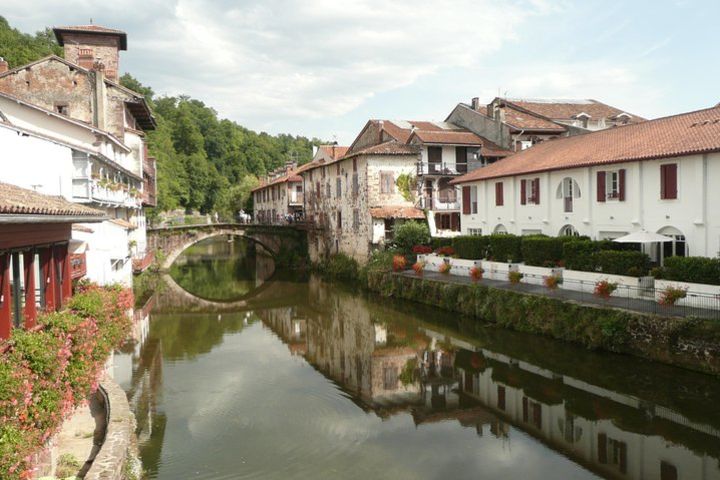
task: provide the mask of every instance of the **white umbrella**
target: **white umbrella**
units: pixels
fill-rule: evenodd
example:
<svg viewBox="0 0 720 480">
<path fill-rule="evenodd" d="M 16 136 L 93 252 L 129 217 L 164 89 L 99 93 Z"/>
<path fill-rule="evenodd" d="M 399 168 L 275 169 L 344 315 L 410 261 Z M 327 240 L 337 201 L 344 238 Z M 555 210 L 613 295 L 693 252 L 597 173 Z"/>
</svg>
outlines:
<svg viewBox="0 0 720 480">
<path fill-rule="evenodd" d="M 619 243 L 639 243 L 643 244 L 652 243 L 659 243 L 672 242 L 673 238 L 663 235 L 655 233 L 651 233 L 643 230 L 643 231 L 636 232 L 611 240 Z"/>
</svg>

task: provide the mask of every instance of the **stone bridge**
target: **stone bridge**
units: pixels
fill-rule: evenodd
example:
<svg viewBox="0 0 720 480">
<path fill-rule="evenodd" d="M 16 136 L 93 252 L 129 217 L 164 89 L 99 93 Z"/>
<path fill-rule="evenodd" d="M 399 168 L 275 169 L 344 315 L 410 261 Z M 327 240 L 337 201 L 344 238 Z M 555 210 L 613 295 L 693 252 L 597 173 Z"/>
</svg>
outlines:
<svg viewBox="0 0 720 480">
<path fill-rule="evenodd" d="M 307 255 L 307 231 L 304 224 L 288 225 L 266 225 L 222 223 L 218 224 L 185 225 L 147 229 L 148 248 L 154 252 L 162 252 L 160 270 L 168 270 L 181 253 L 192 245 L 208 238 L 224 235 L 231 235 L 247 238 L 257 243 L 280 263 L 285 257 L 293 255 Z"/>
</svg>

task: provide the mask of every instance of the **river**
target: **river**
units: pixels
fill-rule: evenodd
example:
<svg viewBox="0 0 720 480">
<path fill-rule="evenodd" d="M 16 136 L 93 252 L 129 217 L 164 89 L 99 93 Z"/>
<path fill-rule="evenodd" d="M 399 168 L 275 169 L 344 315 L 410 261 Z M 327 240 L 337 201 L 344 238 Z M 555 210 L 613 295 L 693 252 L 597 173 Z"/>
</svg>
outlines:
<svg viewBox="0 0 720 480">
<path fill-rule="evenodd" d="M 650 479 L 720 479 L 720 384 L 715 378 L 625 356 L 591 352 L 564 343 L 485 326 L 481 322 L 415 304 L 399 303 L 310 278 L 273 271 L 272 261 L 243 239 L 215 238 L 190 247 L 177 261 L 165 286 L 144 307 L 145 329 L 141 339 L 115 355 L 115 377 L 126 391 L 136 417 L 141 461 L 151 479 L 318 479 L 329 478 L 390 479 L 605 478 Z"/>
</svg>

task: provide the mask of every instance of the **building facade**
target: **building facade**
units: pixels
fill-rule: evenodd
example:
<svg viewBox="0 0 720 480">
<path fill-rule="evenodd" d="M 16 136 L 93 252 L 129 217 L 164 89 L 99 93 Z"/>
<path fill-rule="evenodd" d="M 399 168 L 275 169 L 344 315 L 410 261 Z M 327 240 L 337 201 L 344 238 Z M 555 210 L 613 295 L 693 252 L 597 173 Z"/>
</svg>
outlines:
<svg viewBox="0 0 720 480">
<path fill-rule="evenodd" d="M 720 202 L 720 193 L 714 186 L 720 179 L 720 107 L 707 109 L 556 140 L 538 145 L 453 181 L 462 187 L 462 229 L 465 234 L 510 233 L 514 234 L 585 235 L 595 239 L 610 239 L 643 230 L 668 235 L 673 241 L 647 251 L 655 262 L 672 255 L 717 256 L 720 252 L 720 217 L 714 213 Z"/>
<path fill-rule="evenodd" d="M 73 234 L 75 238 L 92 244 L 88 250 L 88 278 L 103 284 L 119 282 L 128 285 L 132 280 L 132 260 L 141 261 L 147 257 L 146 224 L 144 206 L 155 206 L 155 160 L 147 154 L 145 131 L 155 128 L 155 121 L 143 96 L 120 85 L 117 81 L 119 51 L 126 48 L 126 36 L 123 32 L 92 25 L 54 29 L 56 36 L 65 49 L 65 59 L 53 55 L 29 64 L 0 73 L 0 108 L 4 113 L 1 124 L 27 132 L 26 143 L 5 131 L 5 141 L 12 139 L 12 157 L 6 157 L 11 168 L 4 169 L 0 179 L 48 193 L 101 208 L 111 220 L 98 226 L 76 228 Z M 57 163 L 35 152 L 61 145 L 66 149 L 62 153 L 56 152 Z M 47 140 L 43 146 L 39 140 Z"/>
</svg>

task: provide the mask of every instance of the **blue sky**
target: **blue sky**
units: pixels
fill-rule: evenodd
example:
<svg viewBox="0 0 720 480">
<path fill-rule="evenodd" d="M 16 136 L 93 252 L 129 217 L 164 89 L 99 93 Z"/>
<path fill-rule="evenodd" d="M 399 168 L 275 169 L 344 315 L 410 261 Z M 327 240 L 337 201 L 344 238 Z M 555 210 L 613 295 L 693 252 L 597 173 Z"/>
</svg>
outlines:
<svg viewBox="0 0 720 480">
<path fill-rule="evenodd" d="M 348 144 L 369 118 L 443 120 L 456 103 L 478 96 L 485 103 L 495 96 L 557 98 L 593 98 L 649 118 L 712 106 L 720 101 L 720 36 L 717 32 L 720 1 L 570 1 L 518 0 L 503 2 L 486 0 L 410 1 L 265 0 L 261 1 L 201 0 L 127 0 L 110 4 L 83 0 L 59 2 L 0 0 L 0 13 L 21 31 L 32 32 L 47 26 L 87 23 L 91 17 L 95 23 L 128 31 L 129 49 L 121 56 L 121 70 L 129 71 L 160 94 L 187 94 L 206 102 L 222 115 L 254 130 L 309 135 Z"/>
</svg>

